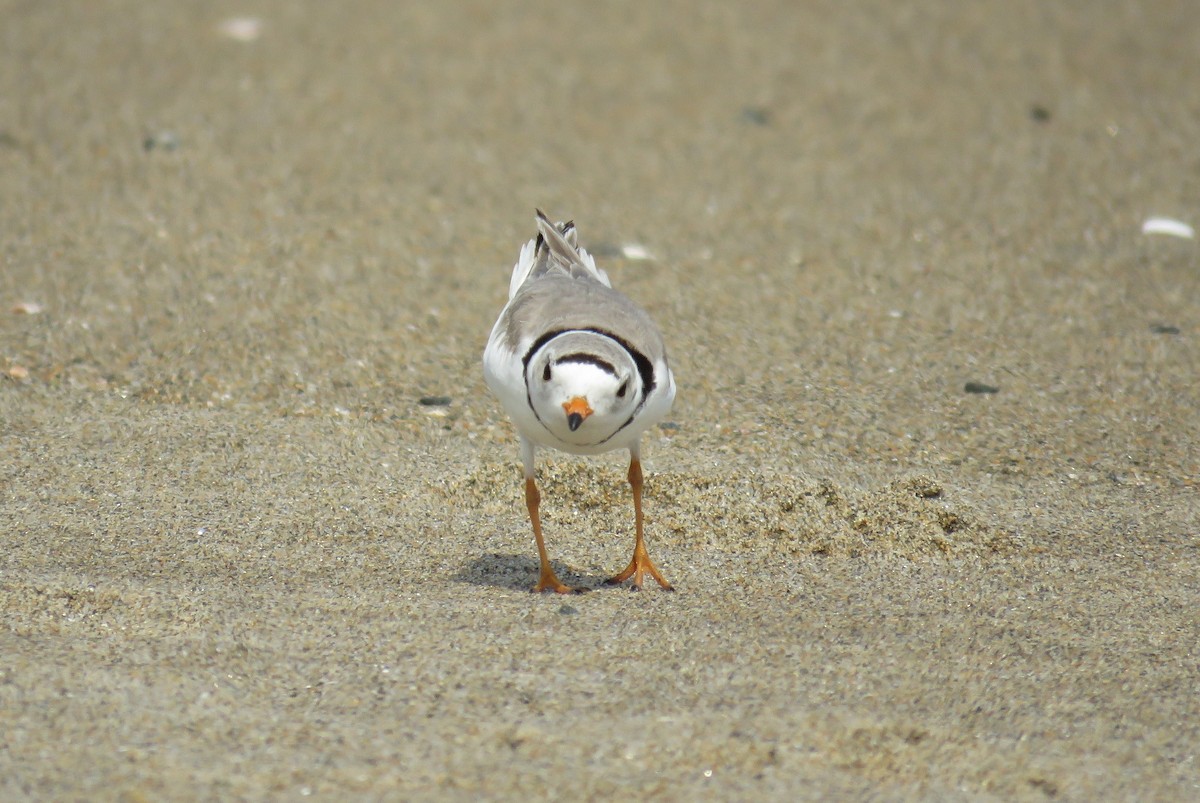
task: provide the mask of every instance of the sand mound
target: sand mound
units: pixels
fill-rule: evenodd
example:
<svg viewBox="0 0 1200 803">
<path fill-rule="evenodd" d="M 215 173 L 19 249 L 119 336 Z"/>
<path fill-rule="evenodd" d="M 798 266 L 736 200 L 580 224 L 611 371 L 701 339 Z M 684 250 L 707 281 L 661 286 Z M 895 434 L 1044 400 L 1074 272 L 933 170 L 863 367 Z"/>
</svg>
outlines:
<svg viewBox="0 0 1200 803">
<path fill-rule="evenodd" d="M 666 472 L 646 477 L 646 514 L 655 539 L 684 545 L 701 544 L 737 551 L 762 551 L 854 557 L 869 554 L 894 555 L 903 557 L 983 555 L 1010 551 L 1017 546 L 1013 537 L 990 523 L 986 515 L 961 502 L 937 480 L 925 475 L 906 476 L 880 488 L 859 489 L 803 475 L 755 474 L 740 476 Z M 543 519 L 573 526 L 620 531 L 628 529 L 632 517 L 630 495 L 622 471 L 582 461 L 562 461 L 539 466 L 539 486 L 543 493 Z M 483 506 L 487 513 L 524 515 L 520 468 L 511 464 L 487 464 L 458 479 L 446 483 L 441 489 L 449 498 Z"/>
</svg>

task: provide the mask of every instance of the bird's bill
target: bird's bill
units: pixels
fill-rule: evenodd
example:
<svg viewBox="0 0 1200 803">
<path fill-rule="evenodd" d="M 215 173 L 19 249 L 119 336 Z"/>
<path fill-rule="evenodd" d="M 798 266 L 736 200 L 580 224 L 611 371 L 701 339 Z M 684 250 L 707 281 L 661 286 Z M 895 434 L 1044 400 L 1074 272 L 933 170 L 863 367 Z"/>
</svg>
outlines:
<svg viewBox="0 0 1200 803">
<path fill-rule="evenodd" d="M 562 404 L 568 420 L 568 425 L 571 431 L 577 430 L 584 420 L 594 412 L 588 403 L 585 397 L 577 396 Z"/>
</svg>

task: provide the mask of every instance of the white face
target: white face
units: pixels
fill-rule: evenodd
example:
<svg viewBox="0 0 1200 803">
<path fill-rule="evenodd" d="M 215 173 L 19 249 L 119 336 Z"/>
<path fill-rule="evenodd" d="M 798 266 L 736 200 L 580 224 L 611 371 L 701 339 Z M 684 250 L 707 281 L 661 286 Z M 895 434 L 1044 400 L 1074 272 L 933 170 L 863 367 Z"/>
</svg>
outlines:
<svg viewBox="0 0 1200 803">
<path fill-rule="evenodd" d="M 637 407 L 641 396 L 640 378 L 630 360 L 618 365 L 574 358 L 580 355 L 558 355 L 547 349 L 527 367 L 526 379 L 531 403 L 538 417 L 554 436 L 565 442 L 580 445 L 598 444 L 608 438 L 627 422 Z"/>
</svg>

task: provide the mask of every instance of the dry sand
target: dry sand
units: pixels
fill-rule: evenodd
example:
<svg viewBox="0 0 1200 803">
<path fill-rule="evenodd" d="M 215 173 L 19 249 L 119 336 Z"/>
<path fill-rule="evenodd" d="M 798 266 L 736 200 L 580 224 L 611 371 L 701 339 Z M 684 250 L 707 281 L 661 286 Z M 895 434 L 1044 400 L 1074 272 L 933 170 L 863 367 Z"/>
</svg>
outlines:
<svg viewBox="0 0 1200 803">
<path fill-rule="evenodd" d="M 3 2 L 0 45 L 0 799 L 609 799 L 1194 799 L 1200 795 L 1199 258 L 1197 241 L 1140 233 L 1154 213 L 1200 222 L 1200 18 L 1193 2 L 752 3 L 322 4 Z M 526 593 L 536 569 L 512 429 L 482 383 L 478 360 L 536 206 L 575 220 L 617 285 L 649 308 L 666 333 L 680 388 L 670 425 L 647 434 L 649 550 L 679 592 L 607 590 L 569 598 Z M 632 550 L 632 516 L 620 455 L 584 462 L 546 455 L 542 490 L 550 550 L 564 578 L 595 588 Z M 217 25 L 242 12 L 262 19 L 257 40 L 230 40 Z M 626 244 L 645 246 L 653 260 L 622 259 Z"/>
</svg>

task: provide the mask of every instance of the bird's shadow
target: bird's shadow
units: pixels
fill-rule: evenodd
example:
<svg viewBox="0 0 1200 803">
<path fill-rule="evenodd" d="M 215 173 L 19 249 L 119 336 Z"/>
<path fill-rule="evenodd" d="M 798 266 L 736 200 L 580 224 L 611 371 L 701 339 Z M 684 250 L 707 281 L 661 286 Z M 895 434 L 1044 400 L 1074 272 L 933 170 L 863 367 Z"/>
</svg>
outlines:
<svg viewBox="0 0 1200 803">
<path fill-rule="evenodd" d="M 540 567 L 537 559 L 527 555 L 507 554 L 493 552 L 481 555 L 470 560 L 453 576 L 456 581 L 483 586 L 529 591 L 537 581 Z M 561 581 L 582 591 L 589 591 L 608 587 L 603 579 L 580 574 L 559 561 L 551 561 L 552 567 Z"/>
</svg>

